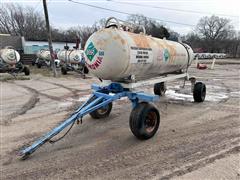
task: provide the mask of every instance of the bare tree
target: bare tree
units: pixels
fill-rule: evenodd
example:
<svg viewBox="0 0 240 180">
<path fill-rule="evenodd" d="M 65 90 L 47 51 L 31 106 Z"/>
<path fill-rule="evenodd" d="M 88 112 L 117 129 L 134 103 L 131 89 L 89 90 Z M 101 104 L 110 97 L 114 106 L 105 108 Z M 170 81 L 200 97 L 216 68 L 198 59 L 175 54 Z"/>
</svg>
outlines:
<svg viewBox="0 0 240 180">
<path fill-rule="evenodd" d="M 66 33 L 66 37 L 71 38 L 69 39 L 75 38 L 76 41 L 76 37 L 77 35 L 80 39 L 81 44 L 81 48 L 85 48 L 84 47 L 87 40 L 92 34 L 98 30 L 98 27 L 94 25 L 92 26 L 80 26 L 69 28 Z"/>
<path fill-rule="evenodd" d="M 230 20 L 228 19 L 218 17 L 213 15 L 214 16 L 209 17 L 205 17 L 201 18 L 199 22 L 196 27 L 196 31 L 199 37 L 204 40 L 205 45 L 206 45 L 209 52 L 214 52 L 218 51 L 219 48 L 218 48 L 220 41 L 221 41 L 234 38 L 234 31 L 233 27 L 230 23 Z"/>
<path fill-rule="evenodd" d="M 213 15 L 214 16 L 208 17 L 202 17 L 197 25 L 196 29 L 199 35 L 200 36 L 205 39 L 216 40 L 223 40 L 231 37 L 234 31 L 233 32 L 233 27 L 230 23 L 230 20 L 228 19 L 218 17 Z"/>
<path fill-rule="evenodd" d="M 81 42 L 81 47 L 84 48 L 86 42 L 91 35 L 98 30 L 96 27 L 92 26 L 92 27 L 87 26 L 83 26 L 79 28 L 79 35 Z"/>
<path fill-rule="evenodd" d="M 26 8 L 17 4 L 6 3 L 1 5 L 0 12 L 0 32 L 3 33 L 7 33 L 13 35 L 25 36 L 26 39 L 37 40 L 39 40 L 46 39 L 45 26 L 44 28 L 45 23 L 43 18 L 39 13 L 34 11 L 33 8 L 28 7 Z"/>
<path fill-rule="evenodd" d="M 143 15 L 137 14 L 132 15 L 128 16 L 127 21 L 129 21 L 131 23 L 138 25 L 143 25 L 145 27 L 146 31 L 146 33 L 153 36 L 153 37 L 162 38 L 169 38 L 170 36 L 169 30 L 163 26 L 163 25 L 159 23 L 154 20 L 148 18 Z M 136 32 L 137 32 L 141 29 L 137 29 Z"/>
<path fill-rule="evenodd" d="M 16 31 L 16 24 L 14 18 L 14 9 L 12 5 L 13 4 L 2 4 L 0 10 L 0 31 L 3 33 L 14 34 L 18 33 Z"/>
<path fill-rule="evenodd" d="M 25 39 L 34 40 L 47 40 L 47 34 L 45 26 L 45 21 L 42 15 L 41 15 L 37 12 L 33 10 L 35 9 L 30 8 L 26 8 L 25 13 L 25 20 L 24 29 L 24 33 L 23 35 L 27 38 Z"/>
<path fill-rule="evenodd" d="M 104 18 L 100 19 L 100 20 L 95 22 L 93 25 L 93 27 L 97 28 L 98 29 L 104 28 L 105 26 L 105 24 L 107 20 L 106 18 Z"/>
<path fill-rule="evenodd" d="M 221 53 L 225 53 L 229 55 L 227 56 L 234 57 L 239 57 L 240 55 L 240 36 L 239 32 L 235 31 L 229 19 L 221 18 L 216 16 L 212 16 L 210 17 L 203 17 L 199 22 L 196 27 L 195 32 L 192 32 L 187 35 L 182 37 L 183 40 L 190 45 L 191 45 L 192 48 L 197 49 L 202 52 Z"/>
</svg>

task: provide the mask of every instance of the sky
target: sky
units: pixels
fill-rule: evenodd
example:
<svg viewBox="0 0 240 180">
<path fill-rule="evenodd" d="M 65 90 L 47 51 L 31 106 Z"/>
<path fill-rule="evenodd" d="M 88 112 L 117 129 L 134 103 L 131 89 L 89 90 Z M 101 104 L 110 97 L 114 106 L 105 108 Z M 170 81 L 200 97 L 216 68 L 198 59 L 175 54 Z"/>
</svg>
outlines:
<svg viewBox="0 0 240 180">
<path fill-rule="evenodd" d="M 158 22 L 162 23 L 167 27 L 183 35 L 193 31 L 200 18 L 204 16 L 210 16 L 214 14 L 222 17 L 231 19 L 232 25 L 238 30 L 240 30 L 240 0 L 71 0 L 73 1 L 102 7 L 132 14 L 141 14 L 151 18 L 156 18 Z M 126 21 L 127 15 L 115 12 L 99 9 L 76 3 L 71 2 L 68 0 L 47 0 L 50 22 L 54 27 L 66 29 L 72 26 L 85 25 L 91 25 L 102 18 L 115 17 Z M 0 0 L 0 3 L 6 3 L 13 2 L 25 6 L 32 6 L 37 12 L 43 13 L 42 0 Z"/>
</svg>

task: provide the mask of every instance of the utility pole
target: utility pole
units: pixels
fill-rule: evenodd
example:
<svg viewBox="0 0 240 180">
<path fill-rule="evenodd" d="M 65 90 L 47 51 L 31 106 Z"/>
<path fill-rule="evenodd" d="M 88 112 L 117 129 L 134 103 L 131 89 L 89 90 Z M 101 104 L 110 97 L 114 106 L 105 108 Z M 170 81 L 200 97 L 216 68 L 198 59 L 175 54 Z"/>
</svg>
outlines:
<svg viewBox="0 0 240 180">
<path fill-rule="evenodd" d="M 56 67 L 55 64 L 54 60 L 55 60 L 53 52 L 52 41 L 51 31 L 49 23 L 49 20 L 48 13 L 46 0 L 43 0 L 43 4 L 45 17 L 46 24 L 46 28 L 48 35 L 48 40 L 49 48 L 50 52 L 51 60 L 50 62 L 53 73 L 53 76 L 56 77 L 57 75 Z"/>
</svg>

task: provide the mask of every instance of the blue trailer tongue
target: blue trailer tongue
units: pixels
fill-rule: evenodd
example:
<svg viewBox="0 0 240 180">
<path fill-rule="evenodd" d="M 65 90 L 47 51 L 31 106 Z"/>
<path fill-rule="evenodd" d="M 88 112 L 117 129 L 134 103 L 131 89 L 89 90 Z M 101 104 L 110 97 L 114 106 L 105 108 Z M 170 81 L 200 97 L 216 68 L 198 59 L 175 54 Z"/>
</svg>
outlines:
<svg viewBox="0 0 240 180">
<path fill-rule="evenodd" d="M 73 124 L 80 119 L 81 119 L 86 115 L 90 113 L 94 118 L 100 118 L 104 117 L 110 113 L 111 109 L 109 105 L 110 104 L 114 101 L 123 97 L 128 97 L 131 101 L 133 105 L 133 108 L 137 107 L 140 102 L 151 102 L 159 100 L 159 96 L 153 95 L 149 95 L 144 93 L 138 92 L 139 93 L 132 92 L 128 89 L 124 89 L 119 83 L 111 83 L 110 85 L 103 87 L 101 87 L 97 85 L 92 85 L 92 89 L 94 89 L 95 90 L 90 98 L 82 105 L 67 119 L 48 133 L 44 135 L 36 141 L 30 146 L 26 148 L 19 152 L 19 154 L 23 160 L 25 159 L 31 154 L 35 151 L 41 146 L 47 142 L 55 142 L 51 140 L 51 139 L 62 131 L 66 128 L 70 126 L 71 126 L 69 130 L 70 130 Z M 103 111 L 100 113 L 95 113 L 100 109 L 105 110 L 105 109 L 108 111 Z M 156 133 L 154 132 L 153 136 Z M 112 94 L 113 92 L 113 95 L 109 95 Z"/>
</svg>

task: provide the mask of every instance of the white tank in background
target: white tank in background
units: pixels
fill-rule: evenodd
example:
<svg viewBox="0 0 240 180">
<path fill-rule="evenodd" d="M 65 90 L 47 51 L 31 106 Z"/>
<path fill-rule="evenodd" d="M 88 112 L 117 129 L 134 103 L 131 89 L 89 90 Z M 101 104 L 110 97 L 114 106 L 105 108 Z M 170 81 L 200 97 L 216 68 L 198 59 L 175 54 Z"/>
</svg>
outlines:
<svg viewBox="0 0 240 180">
<path fill-rule="evenodd" d="M 59 51 L 57 55 L 58 59 L 65 63 L 76 64 L 78 64 L 82 62 L 83 54 L 84 51 L 82 50 L 78 50 L 72 49 L 74 50 L 63 50 Z"/>
<path fill-rule="evenodd" d="M 19 73 L 23 73 L 28 76 L 30 73 L 30 71 L 28 67 L 23 65 L 23 64 L 20 60 L 20 55 L 16 50 L 9 46 L 8 46 L 3 49 L 0 49 L 0 73 L 9 73 L 14 75 L 14 76 Z"/>
<path fill-rule="evenodd" d="M 39 51 L 38 51 L 36 55 L 37 55 L 37 57 L 43 60 L 51 61 L 49 60 L 51 60 L 50 51 L 48 50 L 43 49 Z"/>
<path fill-rule="evenodd" d="M 40 50 L 36 53 L 37 59 L 33 61 L 33 65 L 35 65 L 36 64 L 38 68 L 41 68 L 43 65 L 50 66 L 51 59 L 50 50 L 46 49 L 42 49 Z M 54 60 L 56 67 L 59 67 L 60 65 L 60 60 L 56 59 L 55 59 Z M 54 59 L 55 57 L 55 53 L 56 54 L 54 51 Z"/>
<path fill-rule="evenodd" d="M 13 65 L 19 62 L 20 61 L 20 57 L 19 53 L 15 50 L 10 48 L 3 48 L 5 49 L 1 49 L 0 52 L 0 59 L 1 59 L 6 63 L 12 65 Z"/>
<path fill-rule="evenodd" d="M 88 72 L 88 68 L 85 65 L 84 55 L 84 51 L 82 50 L 75 49 L 69 50 L 64 50 L 66 49 L 59 51 L 57 54 L 58 59 L 61 61 L 61 70 L 62 74 L 66 75 L 68 71 L 73 71 L 77 72 L 82 75 L 83 75 L 83 78 L 85 78 L 85 74 L 89 73 Z"/>
</svg>

